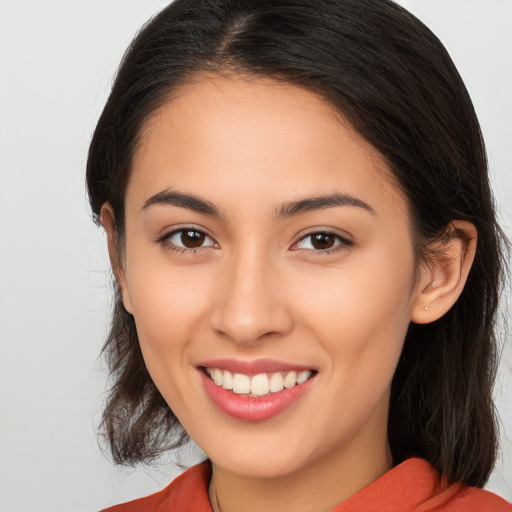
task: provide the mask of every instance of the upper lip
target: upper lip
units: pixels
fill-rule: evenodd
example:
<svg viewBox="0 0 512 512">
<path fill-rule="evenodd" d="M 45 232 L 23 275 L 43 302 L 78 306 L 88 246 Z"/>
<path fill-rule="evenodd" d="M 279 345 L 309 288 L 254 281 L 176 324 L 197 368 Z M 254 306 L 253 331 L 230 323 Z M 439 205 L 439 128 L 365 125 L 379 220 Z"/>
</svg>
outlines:
<svg viewBox="0 0 512 512">
<path fill-rule="evenodd" d="M 251 361 L 247 361 L 231 359 L 217 359 L 202 362 L 198 365 L 199 367 L 210 368 L 215 368 L 229 371 L 233 373 L 238 373 L 248 375 L 255 375 L 264 373 L 296 371 L 299 372 L 313 369 L 312 367 L 303 365 L 271 359 L 260 359 Z"/>
</svg>

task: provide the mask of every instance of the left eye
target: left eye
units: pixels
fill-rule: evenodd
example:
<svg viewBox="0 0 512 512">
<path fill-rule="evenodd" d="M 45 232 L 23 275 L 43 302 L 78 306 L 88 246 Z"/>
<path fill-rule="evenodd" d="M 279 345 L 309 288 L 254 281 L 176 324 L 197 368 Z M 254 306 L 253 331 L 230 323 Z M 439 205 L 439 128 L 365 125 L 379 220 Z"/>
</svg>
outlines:
<svg viewBox="0 0 512 512">
<path fill-rule="evenodd" d="M 210 247 L 215 246 L 215 242 L 204 233 L 195 229 L 185 228 L 173 232 L 166 236 L 165 239 L 168 244 L 184 249 L 195 249 L 205 247 Z"/>
<path fill-rule="evenodd" d="M 309 234 L 301 239 L 295 246 L 299 249 L 303 249 L 317 251 L 327 251 L 331 249 L 334 249 L 339 246 L 347 246 L 351 245 L 351 242 L 335 234 L 327 232 L 318 232 Z"/>
</svg>

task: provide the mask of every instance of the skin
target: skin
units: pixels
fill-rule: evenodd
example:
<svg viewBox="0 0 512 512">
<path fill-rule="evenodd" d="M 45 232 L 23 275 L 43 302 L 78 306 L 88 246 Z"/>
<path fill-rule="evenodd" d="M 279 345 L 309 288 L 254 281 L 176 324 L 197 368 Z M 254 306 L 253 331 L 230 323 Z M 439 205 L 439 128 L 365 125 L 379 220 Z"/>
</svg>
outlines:
<svg viewBox="0 0 512 512">
<path fill-rule="evenodd" d="M 101 218 L 109 236 L 109 249 L 126 309 L 134 315 L 145 362 L 156 385 L 191 437 L 212 460 L 213 474 L 210 494 L 215 511 L 328 511 L 392 468 L 387 432 L 390 386 L 410 321 L 428 323 L 444 315 L 460 294 L 474 255 L 476 233 L 473 225 L 456 220 L 452 226 L 468 235 L 469 243 L 456 237 L 444 247 L 445 257 L 418 266 L 411 241 L 408 203 L 389 178 L 390 172 L 380 155 L 319 97 L 292 85 L 261 78 L 203 76 L 178 91 L 147 123 L 135 156 L 126 195 L 126 234 L 120 255 L 115 242 L 113 212 L 106 203 Z M 268 357 L 318 370 L 314 384 L 296 403 L 273 418 L 254 423 L 231 418 L 219 410 L 205 393 L 197 367 L 201 361 L 222 358 L 251 361 Z M 355 205 L 333 206 L 279 218 L 275 213 L 291 200 L 345 193 L 369 206 L 371 210 Z M 191 194 L 216 206 L 219 217 L 168 204 L 144 206 L 152 196 L 169 191 Z M 194 252 L 183 250 L 181 234 L 164 237 L 185 226 L 208 235 Z M 330 251 L 313 246 L 310 234 L 332 232 Z"/>
</svg>

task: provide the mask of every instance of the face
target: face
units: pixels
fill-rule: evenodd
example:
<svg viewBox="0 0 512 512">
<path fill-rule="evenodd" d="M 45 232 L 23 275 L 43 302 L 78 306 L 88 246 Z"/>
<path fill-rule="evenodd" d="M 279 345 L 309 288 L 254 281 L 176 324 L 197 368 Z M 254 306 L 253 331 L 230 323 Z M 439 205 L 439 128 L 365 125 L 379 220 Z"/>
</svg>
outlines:
<svg viewBox="0 0 512 512">
<path fill-rule="evenodd" d="M 377 152 L 313 93 L 267 79 L 204 77 L 180 90 L 148 122 L 134 160 L 126 196 L 126 231 L 121 282 L 125 306 L 134 316 L 144 358 L 154 382 L 191 437 L 219 467 L 243 475 L 265 477 L 291 474 L 304 468 L 336 461 L 354 462 L 385 451 L 390 384 L 418 295 L 407 203 L 389 179 L 389 171 Z"/>
</svg>

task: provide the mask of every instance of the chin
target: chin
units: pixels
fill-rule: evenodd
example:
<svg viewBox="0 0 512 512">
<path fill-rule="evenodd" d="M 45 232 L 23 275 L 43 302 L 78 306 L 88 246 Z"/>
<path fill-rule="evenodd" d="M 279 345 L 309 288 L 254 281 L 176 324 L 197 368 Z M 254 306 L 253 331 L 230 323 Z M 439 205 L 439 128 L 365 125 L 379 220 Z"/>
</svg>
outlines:
<svg viewBox="0 0 512 512">
<path fill-rule="evenodd" d="M 259 434 L 254 431 L 247 437 L 240 432 L 236 433 L 226 433 L 223 442 L 219 442 L 218 437 L 201 444 L 199 439 L 198 444 L 208 456 L 214 465 L 226 471 L 241 477 L 261 479 L 284 477 L 299 471 L 305 466 L 309 466 L 313 459 L 315 450 L 304 443 L 304 437 L 306 433 L 297 431 L 297 436 L 265 432 L 262 424 Z"/>
<path fill-rule="evenodd" d="M 260 453 L 256 456 L 252 454 L 248 455 L 238 453 L 234 453 L 232 457 L 225 454 L 217 458 L 211 458 L 213 464 L 226 471 L 237 475 L 240 477 L 254 479 L 277 479 L 281 477 L 285 477 L 298 471 L 304 463 L 304 461 L 297 460 L 297 457 L 286 459 L 281 455 L 277 454 L 273 457 Z"/>
</svg>

